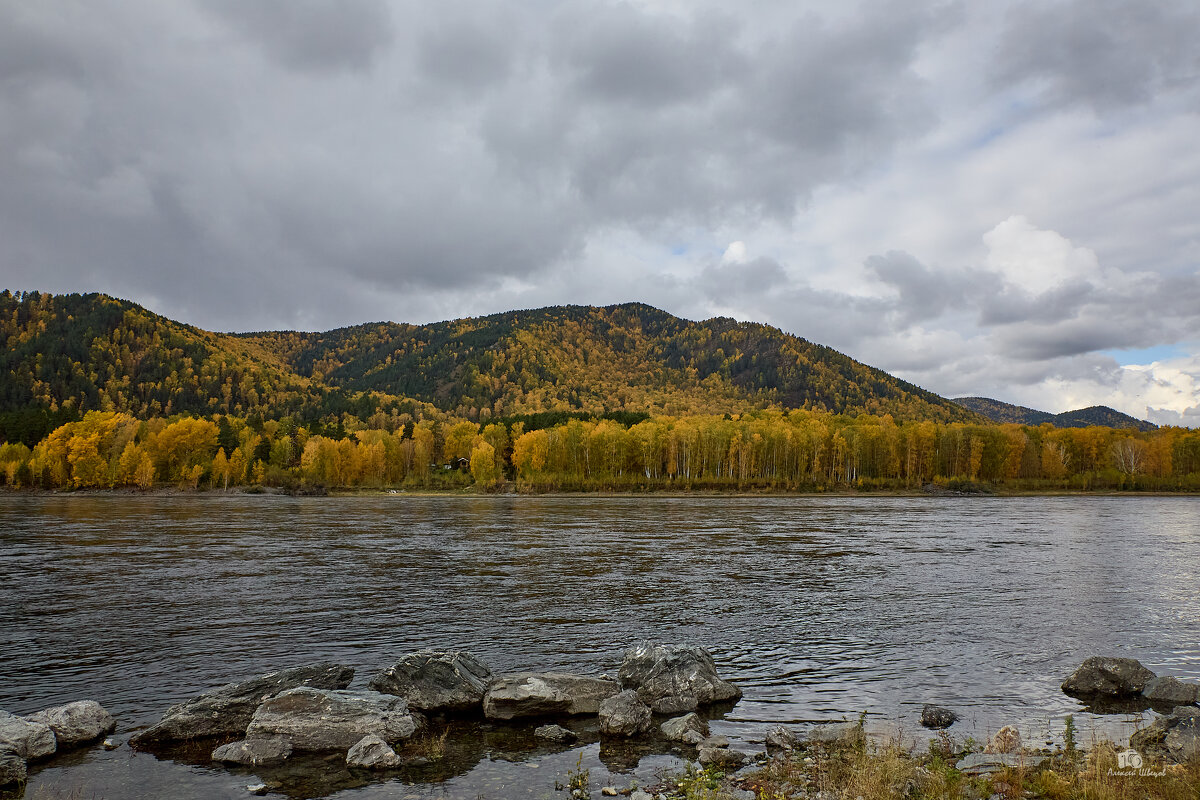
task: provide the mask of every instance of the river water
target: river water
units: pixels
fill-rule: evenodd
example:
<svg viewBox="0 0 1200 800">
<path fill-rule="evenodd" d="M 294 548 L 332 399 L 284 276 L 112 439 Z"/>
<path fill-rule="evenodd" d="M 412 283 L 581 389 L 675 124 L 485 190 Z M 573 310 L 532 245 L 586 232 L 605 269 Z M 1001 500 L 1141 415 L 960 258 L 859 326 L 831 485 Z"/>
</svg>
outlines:
<svg viewBox="0 0 1200 800">
<path fill-rule="evenodd" d="M 449 497 L 297 498 L 216 494 L 189 496 L 0 496 L 0 708 L 20 714 L 76 699 L 97 699 L 119 719 L 119 738 L 156 721 L 167 706 L 226 682 L 312 661 L 333 660 L 357 666 L 356 689 L 403 654 L 423 647 L 469 649 L 495 671 L 560 670 L 615 674 L 623 648 L 642 639 L 703 644 L 746 697 L 713 721 L 713 730 L 752 748 L 770 726 L 866 716 L 877 734 L 918 736 L 921 703 L 940 702 L 961 714 L 953 733 L 982 740 L 1005 723 L 1018 724 L 1029 743 L 1061 735 L 1065 715 L 1074 714 L 1083 736 L 1126 735 L 1137 714 L 1094 716 L 1057 687 L 1088 654 L 1135 656 L 1157 673 L 1200 679 L 1200 498 L 1186 497 Z M 329 764 L 322 776 L 215 769 L 197 751 L 162 756 L 93 747 L 32 768 L 27 797 L 240 798 L 261 777 L 279 788 L 272 796 L 360 798 L 552 798 L 569 769 L 591 768 L 592 785 L 646 783 L 688 754 L 603 748 L 585 724 L 581 744 L 564 750 L 538 746 L 524 732 L 471 728 L 452 735 L 444 758 L 424 768 L 366 778 Z"/>
</svg>

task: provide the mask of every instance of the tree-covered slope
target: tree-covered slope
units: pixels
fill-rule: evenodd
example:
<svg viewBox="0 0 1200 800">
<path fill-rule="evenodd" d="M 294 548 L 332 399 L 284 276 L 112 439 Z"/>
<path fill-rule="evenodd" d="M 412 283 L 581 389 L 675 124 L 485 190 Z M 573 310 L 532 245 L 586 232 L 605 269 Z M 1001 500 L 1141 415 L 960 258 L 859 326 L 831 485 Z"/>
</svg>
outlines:
<svg viewBox="0 0 1200 800">
<path fill-rule="evenodd" d="M 0 423 L 0 433 L 14 441 L 36 440 L 58 424 L 74 419 L 87 410 L 123 411 L 143 418 L 180 412 L 315 416 L 348 403 L 344 393 L 311 381 L 250 340 L 204 331 L 149 312 L 136 304 L 99 294 L 52 295 L 34 292 L 18 295 L 0 291 Z"/>
<path fill-rule="evenodd" d="M 890 413 L 898 419 L 979 420 L 977 416 L 958 405 L 829 349 L 765 325 L 720 318 L 695 323 L 639 303 L 605 307 L 562 306 L 421 325 L 373 323 L 319 333 L 275 332 L 236 335 L 209 332 L 162 317 L 135 304 L 98 294 L 57 295 L 0 292 L 0 427 L 23 441 L 90 410 L 120 411 L 143 417 L 180 413 L 285 416 L 328 422 L 348 413 L 363 419 L 380 411 L 414 411 L 423 401 L 449 413 L 472 418 L 543 412 L 733 413 L 760 407 L 806 408 L 843 413 Z"/>
<path fill-rule="evenodd" d="M 1096 426 L 1147 431 L 1157 429 L 1156 425 L 1133 417 L 1106 406 L 1095 406 L 1056 414 L 982 397 L 960 397 L 952 401 L 995 422 L 1034 425 L 1048 423 L 1061 428 L 1074 428 Z"/>
<path fill-rule="evenodd" d="M 495 416 L 551 410 L 627 410 L 666 413 L 735 411 L 748 407 L 810 408 L 845 413 L 890 413 L 899 418 L 946 421 L 978 419 L 955 404 L 837 352 L 765 325 L 722 318 L 690 322 L 641 303 L 602 307 L 560 306 L 422 325 L 369 324 L 317 334 L 273 333 L 248 334 L 246 338 L 276 353 L 303 374 L 351 391 L 375 391 L 414 397 L 465 415 L 485 410 Z"/>
</svg>

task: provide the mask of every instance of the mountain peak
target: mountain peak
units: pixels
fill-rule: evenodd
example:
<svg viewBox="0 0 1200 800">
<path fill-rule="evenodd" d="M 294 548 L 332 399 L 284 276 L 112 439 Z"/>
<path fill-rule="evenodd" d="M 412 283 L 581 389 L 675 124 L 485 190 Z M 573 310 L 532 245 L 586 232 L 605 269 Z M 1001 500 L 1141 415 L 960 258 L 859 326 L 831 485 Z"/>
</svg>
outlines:
<svg viewBox="0 0 1200 800">
<path fill-rule="evenodd" d="M 674 415 L 690 413 L 736 413 L 757 408 L 806 409 L 846 414 L 891 414 L 897 419 L 980 421 L 970 410 L 835 351 L 767 325 L 719 317 L 697 323 L 637 301 L 605 306 L 552 306 L 428 324 L 370 323 L 316 333 L 288 331 L 230 334 L 209 332 L 161 317 L 135 304 L 101 295 L 0 294 L 0 366 L 9 377 L 0 388 L 0 412 L 31 411 L 75 415 L 94 408 L 126 411 L 141 416 L 191 413 L 336 418 L 347 411 L 363 417 L 403 402 L 432 405 L 446 413 L 473 419 L 545 411 L 597 413 L 627 411 Z"/>
<path fill-rule="evenodd" d="M 1099 405 L 1056 414 L 982 397 L 960 397 L 952 401 L 996 422 L 1032 425 L 1048 423 L 1057 427 L 1072 428 L 1095 426 L 1130 429 L 1145 431 L 1157 429 L 1156 425 L 1120 412 L 1107 406 Z"/>
</svg>

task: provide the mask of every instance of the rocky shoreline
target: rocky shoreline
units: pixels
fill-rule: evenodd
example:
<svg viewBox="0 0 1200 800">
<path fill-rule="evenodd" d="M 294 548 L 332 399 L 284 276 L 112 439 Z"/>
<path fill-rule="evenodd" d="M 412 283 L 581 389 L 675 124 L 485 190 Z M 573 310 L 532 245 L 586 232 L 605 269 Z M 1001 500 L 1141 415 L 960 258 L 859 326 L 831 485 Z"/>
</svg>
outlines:
<svg viewBox="0 0 1200 800">
<path fill-rule="evenodd" d="M 731 707 L 742 691 L 719 676 L 712 655 L 702 647 L 642 643 L 625 650 L 617 677 L 548 672 L 525 672 L 496 675 L 469 652 L 423 650 L 411 653 L 371 677 L 366 690 L 351 690 L 355 668 L 328 662 L 298 667 L 223 686 L 165 710 L 160 721 L 128 738 L 131 748 L 166 755 L 187 750 L 190 758 L 230 768 L 269 768 L 313 758 L 318 769 L 335 763 L 357 774 L 385 774 L 389 770 L 418 767 L 436 757 L 451 726 L 518 728 L 543 747 L 567 749 L 586 739 L 638 749 L 651 743 L 676 749 L 687 762 L 732 774 L 813 749 L 864 749 L 867 738 L 861 722 L 821 723 L 802 730 L 776 726 L 765 735 L 765 751 L 750 752 L 732 747 L 727 737 L 710 735 L 707 715 Z M 1159 713 L 1151 725 L 1134 733 L 1129 744 L 1140 761 L 1179 765 L 1200 762 L 1200 685 L 1153 673 L 1134 659 L 1093 656 L 1062 683 L 1062 691 L 1094 707 L 1152 708 Z M 23 717 L 0 711 L 0 787 L 22 787 L 30 763 L 42 762 L 66 750 L 100 742 L 111 749 L 121 743 L 104 737 L 117 728 L 115 719 L 95 701 L 78 701 Z M 965 775 L 986 775 L 1014 767 L 1035 768 L 1052 758 L 1049 752 L 1024 749 L 1017 728 L 1005 726 L 990 738 L 981 752 L 957 751 L 953 769 Z M 922 725 L 943 732 L 959 720 L 955 711 L 928 703 L 922 710 Z M 248 784 L 250 792 L 267 792 L 268 784 Z"/>
</svg>

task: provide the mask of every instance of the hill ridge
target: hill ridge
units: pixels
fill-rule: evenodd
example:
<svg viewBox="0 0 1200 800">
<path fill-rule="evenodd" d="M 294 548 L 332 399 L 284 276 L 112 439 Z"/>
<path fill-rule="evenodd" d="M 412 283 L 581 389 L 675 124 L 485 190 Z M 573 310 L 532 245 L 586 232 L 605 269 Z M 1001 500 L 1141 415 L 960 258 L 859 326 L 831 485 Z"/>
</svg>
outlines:
<svg viewBox="0 0 1200 800">
<path fill-rule="evenodd" d="M 1158 425 L 1130 416 L 1105 405 L 1097 405 L 1056 414 L 984 397 L 972 396 L 955 398 L 951 400 L 995 422 L 1034 425 L 1048 423 L 1061 428 L 1069 428 L 1096 426 L 1147 431 L 1158 429 Z"/>
<path fill-rule="evenodd" d="M 659 414 L 732 413 L 767 407 L 894 415 L 899 420 L 981 421 L 976 414 L 935 394 L 829 348 L 764 323 L 720 317 L 694 322 L 638 301 L 604 306 L 549 306 L 425 324 L 370 322 L 319 332 L 277 331 L 221 333 L 174 321 L 132 302 L 97 293 L 60 295 L 0 291 L 0 367 L 8 378 L 0 389 L 0 413 L 66 419 L 87 410 L 119 410 L 143 417 L 181 413 L 252 415 L 334 421 L 347 414 L 363 419 L 376 413 L 442 413 L 473 419 L 546 411 L 601 413 L 624 410 Z"/>
</svg>

